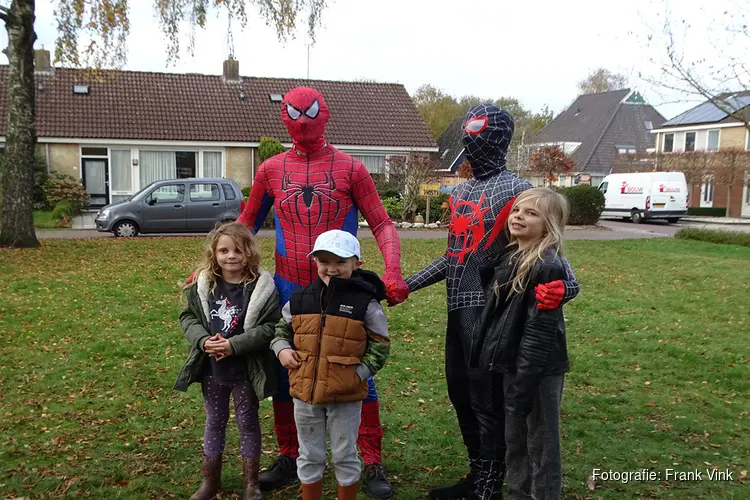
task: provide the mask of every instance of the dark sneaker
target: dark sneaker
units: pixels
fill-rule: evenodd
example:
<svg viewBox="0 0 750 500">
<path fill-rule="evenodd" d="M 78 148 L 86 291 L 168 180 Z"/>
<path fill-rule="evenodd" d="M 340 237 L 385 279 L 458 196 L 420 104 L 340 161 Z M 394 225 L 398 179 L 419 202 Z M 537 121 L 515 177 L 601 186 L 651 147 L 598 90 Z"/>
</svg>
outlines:
<svg viewBox="0 0 750 500">
<path fill-rule="evenodd" d="M 382 464 L 372 464 L 365 466 L 363 477 L 363 488 L 367 496 L 374 499 L 385 499 L 390 498 L 393 494 L 393 489 L 388 480 Z"/>
<path fill-rule="evenodd" d="M 456 484 L 430 490 L 428 497 L 431 500 L 463 500 L 471 497 L 474 487 L 474 480 L 471 474 L 459 480 Z"/>
<path fill-rule="evenodd" d="M 263 491 L 272 491 L 283 487 L 297 480 L 297 473 L 296 460 L 286 455 L 279 455 L 271 467 L 259 474 L 260 489 Z"/>
</svg>

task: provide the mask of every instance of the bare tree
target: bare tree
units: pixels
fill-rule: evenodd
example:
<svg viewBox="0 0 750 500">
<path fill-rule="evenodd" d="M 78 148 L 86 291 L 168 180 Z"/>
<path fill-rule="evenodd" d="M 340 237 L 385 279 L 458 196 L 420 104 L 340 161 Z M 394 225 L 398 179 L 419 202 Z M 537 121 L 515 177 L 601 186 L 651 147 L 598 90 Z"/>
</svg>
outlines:
<svg viewBox="0 0 750 500">
<path fill-rule="evenodd" d="M 657 23 L 656 27 L 648 27 L 647 33 L 643 34 L 645 44 L 651 51 L 650 61 L 656 74 L 643 70 L 638 74 L 644 81 L 656 88 L 684 96 L 681 100 L 709 101 L 723 112 L 741 122 L 750 130 L 750 108 L 742 97 L 750 95 L 750 64 L 746 55 L 750 52 L 750 3 L 722 0 L 700 8 L 695 19 L 706 25 L 696 26 L 686 19 L 674 14 L 667 0 L 661 0 L 659 9 L 654 10 Z M 712 52 L 711 57 L 706 57 L 689 50 L 686 43 L 688 36 L 693 37 L 705 36 Z"/>
<path fill-rule="evenodd" d="M 417 204 L 419 200 L 419 187 L 423 184 L 428 184 L 437 181 L 439 177 L 438 169 L 439 165 L 432 155 L 413 153 L 413 154 L 392 156 L 388 163 L 388 171 L 391 184 L 401 193 L 402 205 L 402 216 L 405 220 L 416 211 Z"/>
<path fill-rule="evenodd" d="M 618 90 L 626 88 L 628 84 L 627 77 L 621 74 L 615 73 L 605 68 L 598 68 L 590 73 L 586 78 L 578 83 L 578 89 L 583 94 L 590 94 Z"/>
</svg>

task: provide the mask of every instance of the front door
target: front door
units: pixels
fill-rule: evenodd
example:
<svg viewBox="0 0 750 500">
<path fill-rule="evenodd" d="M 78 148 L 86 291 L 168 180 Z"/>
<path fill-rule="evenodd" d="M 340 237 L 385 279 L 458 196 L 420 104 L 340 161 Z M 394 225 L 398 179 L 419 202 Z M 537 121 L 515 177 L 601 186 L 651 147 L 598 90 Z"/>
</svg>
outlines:
<svg viewBox="0 0 750 500">
<path fill-rule="evenodd" d="M 82 161 L 82 175 L 83 185 L 90 197 L 89 204 L 89 208 L 101 208 L 109 203 L 109 192 L 108 161 L 106 158 L 92 159 L 83 158 Z"/>
<path fill-rule="evenodd" d="M 750 171 L 745 173 L 742 201 L 741 217 L 750 217 Z"/>
</svg>

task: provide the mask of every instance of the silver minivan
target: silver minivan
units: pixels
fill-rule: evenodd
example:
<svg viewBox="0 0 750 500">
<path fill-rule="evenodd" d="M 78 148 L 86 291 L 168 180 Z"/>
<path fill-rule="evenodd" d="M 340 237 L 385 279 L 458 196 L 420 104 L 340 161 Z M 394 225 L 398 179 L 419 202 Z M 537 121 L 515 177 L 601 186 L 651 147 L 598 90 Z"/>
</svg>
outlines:
<svg viewBox="0 0 750 500">
<path fill-rule="evenodd" d="M 207 232 L 214 228 L 216 222 L 235 220 L 239 217 L 243 195 L 235 182 L 231 179 L 213 178 L 188 178 L 156 181 L 141 190 L 128 200 L 103 207 L 95 217 L 96 229 L 101 232 L 113 232 L 116 237 L 132 237 L 140 233 L 191 232 Z"/>
</svg>

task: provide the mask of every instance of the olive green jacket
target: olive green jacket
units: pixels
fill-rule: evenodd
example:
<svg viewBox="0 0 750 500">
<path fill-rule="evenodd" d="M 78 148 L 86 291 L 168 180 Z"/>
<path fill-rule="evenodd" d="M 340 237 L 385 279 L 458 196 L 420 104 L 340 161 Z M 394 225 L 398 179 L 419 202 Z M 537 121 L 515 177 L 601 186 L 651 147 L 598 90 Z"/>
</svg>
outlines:
<svg viewBox="0 0 750 500">
<path fill-rule="evenodd" d="M 233 355 L 246 357 L 248 377 L 259 400 L 269 397 L 276 390 L 275 362 L 274 355 L 269 349 L 270 342 L 274 337 L 274 328 L 280 318 L 279 297 L 272 278 L 269 273 L 261 269 L 248 305 L 242 332 L 228 338 Z M 187 361 L 177 377 L 174 390 L 187 391 L 189 385 L 200 381 L 204 365 L 208 360 L 208 355 L 203 350 L 204 341 L 211 336 L 209 298 L 210 284 L 207 273 L 201 273 L 197 279 L 197 283 L 186 290 L 187 301 L 179 317 L 185 337 L 189 344 Z"/>
</svg>

